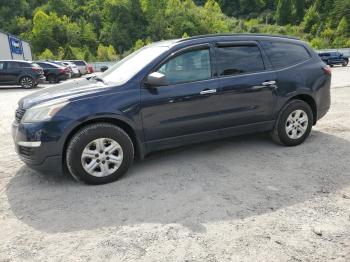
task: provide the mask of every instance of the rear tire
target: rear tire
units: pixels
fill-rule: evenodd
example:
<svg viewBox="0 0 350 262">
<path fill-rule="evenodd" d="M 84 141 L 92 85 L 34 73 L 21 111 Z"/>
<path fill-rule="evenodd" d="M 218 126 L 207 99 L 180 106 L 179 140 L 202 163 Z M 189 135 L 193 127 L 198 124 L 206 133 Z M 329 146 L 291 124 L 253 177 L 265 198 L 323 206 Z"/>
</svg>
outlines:
<svg viewBox="0 0 350 262">
<path fill-rule="evenodd" d="M 19 82 L 22 87 L 22 88 L 26 89 L 30 89 L 34 87 L 35 86 L 35 82 L 34 79 L 28 76 L 24 76 L 26 77 L 22 77 Z"/>
<path fill-rule="evenodd" d="M 281 112 L 279 117 L 276 122 L 274 129 L 272 133 L 272 139 L 276 142 L 283 145 L 288 146 L 295 146 L 299 145 L 304 142 L 309 135 L 311 131 L 314 122 L 312 109 L 306 102 L 299 100 L 293 100 L 287 104 Z"/>
<path fill-rule="evenodd" d="M 95 185 L 109 183 L 115 181 L 124 175 L 132 164 L 134 157 L 134 146 L 129 136 L 120 128 L 114 125 L 106 123 L 98 123 L 84 127 L 73 136 L 68 145 L 66 152 L 66 161 L 68 170 L 75 179 L 82 182 Z"/>
<path fill-rule="evenodd" d="M 58 83 L 58 80 L 56 76 L 52 74 L 50 75 L 48 75 L 47 80 L 49 83 Z"/>
<path fill-rule="evenodd" d="M 342 62 L 342 66 L 345 67 L 348 65 L 348 61 L 346 60 L 345 60 Z"/>
</svg>

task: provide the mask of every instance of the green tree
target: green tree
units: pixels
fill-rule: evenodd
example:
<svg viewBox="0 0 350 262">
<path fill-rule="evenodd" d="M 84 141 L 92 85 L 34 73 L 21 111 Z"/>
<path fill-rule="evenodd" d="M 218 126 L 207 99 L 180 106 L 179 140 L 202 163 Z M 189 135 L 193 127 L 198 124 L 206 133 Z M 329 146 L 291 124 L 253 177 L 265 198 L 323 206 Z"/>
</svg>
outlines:
<svg viewBox="0 0 350 262">
<path fill-rule="evenodd" d="M 281 25 L 285 25 L 291 23 L 292 21 L 292 5 L 291 0 L 278 0 L 277 8 L 276 13 L 276 20 L 277 24 Z"/>
<path fill-rule="evenodd" d="M 307 11 L 302 23 L 302 27 L 304 28 L 305 32 L 309 33 L 313 30 L 311 29 L 320 22 L 320 17 L 316 9 L 316 5 L 312 5 Z"/>
<path fill-rule="evenodd" d="M 52 52 L 48 49 L 45 49 L 39 56 L 38 54 L 38 59 L 41 60 L 52 60 L 56 58 Z"/>
<path fill-rule="evenodd" d="M 298 24 L 302 21 L 305 14 L 304 7 L 305 9 L 305 0 L 294 0 L 294 18 L 295 16 L 294 24 Z"/>
</svg>

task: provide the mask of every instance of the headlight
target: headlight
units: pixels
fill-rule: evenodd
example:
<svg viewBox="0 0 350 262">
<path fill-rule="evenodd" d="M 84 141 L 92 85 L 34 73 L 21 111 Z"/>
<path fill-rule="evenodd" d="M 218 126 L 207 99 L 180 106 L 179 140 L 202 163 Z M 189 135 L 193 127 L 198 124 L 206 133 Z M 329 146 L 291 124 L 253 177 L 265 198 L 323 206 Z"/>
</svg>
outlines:
<svg viewBox="0 0 350 262">
<path fill-rule="evenodd" d="M 69 102 L 65 101 L 65 102 L 56 103 L 52 103 L 52 102 L 40 104 L 31 108 L 27 110 L 23 117 L 22 122 L 26 123 L 37 122 L 46 121 L 50 119 L 60 111 L 63 107 L 69 103 Z"/>
</svg>

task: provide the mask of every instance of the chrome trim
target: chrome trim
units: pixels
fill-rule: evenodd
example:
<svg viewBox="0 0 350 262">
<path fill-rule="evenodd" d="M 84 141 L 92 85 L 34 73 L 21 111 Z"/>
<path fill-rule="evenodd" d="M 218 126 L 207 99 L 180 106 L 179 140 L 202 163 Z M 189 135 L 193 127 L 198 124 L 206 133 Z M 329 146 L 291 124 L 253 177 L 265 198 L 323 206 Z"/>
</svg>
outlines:
<svg viewBox="0 0 350 262">
<path fill-rule="evenodd" d="M 210 94 L 216 93 L 218 91 L 215 89 L 212 89 L 208 90 L 204 90 L 200 92 L 201 95 Z"/>
<path fill-rule="evenodd" d="M 22 141 L 18 142 L 19 147 L 20 146 L 27 147 L 40 147 L 41 145 L 41 141 L 29 142 L 25 141 Z"/>
<path fill-rule="evenodd" d="M 262 85 L 265 86 L 269 86 L 277 84 L 276 83 L 276 81 L 265 81 L 267 82 L 263 82 Z"/>
</svg>

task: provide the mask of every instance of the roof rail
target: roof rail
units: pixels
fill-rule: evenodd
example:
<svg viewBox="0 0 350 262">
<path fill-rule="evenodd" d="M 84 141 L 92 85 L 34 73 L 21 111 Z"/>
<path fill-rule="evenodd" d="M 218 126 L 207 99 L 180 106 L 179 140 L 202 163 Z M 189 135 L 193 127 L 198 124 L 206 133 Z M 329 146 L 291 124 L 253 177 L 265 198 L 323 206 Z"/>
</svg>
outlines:
<svg viewBox="0 0 350 262">
<path fill-rule="evenodd" d="M 255 36 L 270 37 L 283 38 L 296 40 L 300 40 L 299 38 L 291 36 L 280 35 L 264 34 L 246 33 L 227 33 L 225 34 L 214 34 L 200 35 L 182 39 L 179 40 L 179 42 L 184 42 L 190 40 L 205 38 L 214 37 L 235 36 Z"/>
</svg>

